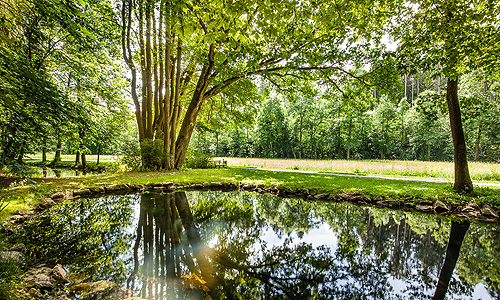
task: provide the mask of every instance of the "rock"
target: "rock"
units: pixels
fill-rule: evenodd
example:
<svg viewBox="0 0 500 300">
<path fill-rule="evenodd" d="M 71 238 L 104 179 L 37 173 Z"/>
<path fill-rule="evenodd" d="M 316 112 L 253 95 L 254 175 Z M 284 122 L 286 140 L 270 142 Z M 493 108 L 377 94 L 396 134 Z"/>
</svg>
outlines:
<svg viewBox="0 0 500 300">
<path fill-rule="evenodd" d="M 112 192 L 121 190 L 121 185 L 113 184 L 106 186 L 105 189 L 106 192 Z"/>
<path fill-rule="evenodd" d="M 429 200 L 421 200 L 423 201 L 419 201 L 418 204 L 419 205 L 429 206 L 433 206 L 434 204 L 434 202 Z"/>
<path fill-rule="evenodd" d="M 314 199 L 319 200 L 321 199 L 325 199 L 329 197 L 329 194 L 327 193 L 322 193 L 320 194 L 314 195 Z"/>
<path fill-rule="evenodd" d="M 346 193 L 340 193 L 336 195 L 338 197 L 336 198 L 340 200 L 338 201 L 348 201 L 350 199 L 350 195 Z"/>
<path fill-rule="evenodd" d="M 33 299 L 42 299 L 43 297 L 43 296 L 40 292 L 40 291 L 34 288 L 30 288 L 30 291 L 29 289 L 28 293 L 32 300 Z"/>
<path fill-rule="evenodd" d="M 129 184 L 129 187 L 134 190 L 140 190 L 144 189 L 144 185 L 140 184 Z"/>
<path fill-rule="evenodd" d="M 25 282 L 28 287 L 31 287 L 40 290 L 49 290 L 54 288 L 54 284 L 49 276 L 45 274 L 41 273 L 40 274 L 30 275 L 25 278 Z"/>
<path fill-rule="evenodd" d="M 434 203 L 433 207 L 436 212 L 439 213 L 449 212 L 450 210 L 449 206 L 441 201 L 440 200 L 436 200 Z"/>
<path fill-rule="evenodd" d="M 212 188 L 220 188 L 224 185 L 220 182 L 212 182 L 211 185 Z"/>
<path fill-rule="evenodd" d="M 67 284 L 65 283 L 70 283 L 70 277 L 68 272 L 59 264 L 58 264 L 52 269 L 51 273 L 52 277 L 56 282 L 56 283 Z"/>
<path fill-rule="evenodd" d="M 101 281 L 86 283 L 82 283 L 72 286 L 71 289 L 72 291 L 80 293 L 102 294 L 104 294 L 109 292 L 118 285 L 115 283 L 105 280 L 101 280 Z"/>
<path fill-rule="evenodd" d="M 75 196 L 79 196 L 90 195 L 92 193 L 90 189 L 79 189 L 77 190 L 73 190 L 73 195 Z"/>
<path fill-rule="evenodd" d="M 105 193 L 105 188 L 101 186 L 99 187 L 94 187 L 90 188 L 90 191 L 94 193 Z"/>
<path fill-rule="evenodd" d="M 388 207 L 393 208 L 400 207 L 402 203 L 401 201 L 397 200 L 390 199 L 388 200 L 384 200 L 376 202 L 376 204 L 381 206 L 384 207 Z"/>
<path fill-rule="evenodd" d="M 10 223 L 13 224 L 19 224 L 23 223 L 26 219 L 23 215 L 14 215 L 10 217 Z"/>
<path fill-rule="evenodd" d="M 9 262 L 18 263 L 22 263 L 23 259 L 24 261 L 24 256 L 21 252 L 15 251 L 0 251 L 0 262 L 8 263 Z"/>
<path fill-rule="evenodd" d="M 65 197 L 65 193 L 63 192 L 57 192 L 53 194 L 49 197 L 53 199 L 58 199 L 63 198 Z"/>
<path fill-rule="evenodd" d="M 27 247 L 22 243 L 15 245 L 8 250 L 12 251 L 16 251 L 20 252 L 25 251 L 23 250 Z"/>
<path fill-rule="evenodd" d="M 366 201 L 369 199 L 363 195 L 364 194 L 356 193 L 351 195 L 350 196 L 348 201 L 353 202 L 357 202 Z M 394 200 L 386 200 L 389 201 L 396 201 Z M 399 203 L 399 201 L 397 202 Z M 397 205 L 399 206 L 399 204 Z"/>
<path fill-rule="evenodd" d="M 478 205 L 479 204 L 473 203 L 475 202 L 471 202 L 464 208 L 463 208 L 461 212 L 466 214 L 467 215 L 477 218 L 481 216 L 481 211 Z"/>
<path fill-rule="evenodd" d="M 418 211 L 427 213 L 434 212 L 434 207 L 430 205 L 427 205 L 418 203 L 418 204 L 415 205 L 415 209 Z"/>
<path fill-rule="evenodd" d="M 252 184 L 243 184 L 241 188 L 246 191 L 251 191 L 256 189 L 256 186 Z"/>
<path fill-rule="evenodd" d="M 48 198 L 36 204 L 35 205 L 35 209 L 40 210 L 44 210 L 53 206 L 56 203 L 50 198 Z"/>
<path fill-rule="evenodd" d="M 498 213 L 497 213 L 488 205 L 484 205 L 482 209 L 480 210 L 483 216 L 487 217 L 492 218 L 498 219 L 499 217 Z"/>
<path fill-rule="evenodd" d="M 463 210 L 462 208 L 462 212 L 469 212 L 476 211 L 480 209 L 478 205 L 476 203 L 472 202 L 468 203 L 466 207 Z"/>
</svg>

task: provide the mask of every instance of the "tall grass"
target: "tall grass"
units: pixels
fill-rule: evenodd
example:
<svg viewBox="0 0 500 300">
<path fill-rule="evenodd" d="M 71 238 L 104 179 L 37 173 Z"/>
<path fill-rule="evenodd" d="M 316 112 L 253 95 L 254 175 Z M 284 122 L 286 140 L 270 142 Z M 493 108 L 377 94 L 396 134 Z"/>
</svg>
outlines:
<svg viewBox="0 0 500 300">
<path fill-rule="evenodd" d="M 251 158 L 225 158 L 230 166 L 236 166 L 275 169 L 292 170 L 301 170 L 315 172 L 326 172 L 351 174 L 374 175 L 392 176 L 401 177 L 411 177 L 432 178 L 450 180 L 454 179 L 454 167 L 453 162 L 408 161 L 386 160 L 316 160 L 294 159 L 273 159 Z M 472 180 L 477 181 L 500 181 L 500 164 L 494 163 L 469 162 L 469 167 Z"/>
</svg>

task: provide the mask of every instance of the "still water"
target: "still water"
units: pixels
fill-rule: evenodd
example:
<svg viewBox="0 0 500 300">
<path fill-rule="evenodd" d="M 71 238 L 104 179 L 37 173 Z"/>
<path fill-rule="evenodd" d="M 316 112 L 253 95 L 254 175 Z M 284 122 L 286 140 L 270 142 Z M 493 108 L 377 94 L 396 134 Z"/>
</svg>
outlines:
<svg viewBox="0 0 500 300">
<path fill-rule="evenodd" d="M 500 231 L 497 225 L 453 221 L 446 218 L 407 212 L 354 206 L 346 204 L 303 201 L 299 199 L 283 199 L 268 195 L 240 192 L 197 192 L 193 191 L 162 194 L 151 193 L 75 200 L 55 206 L 25 228 L 24 241 L 27 245 L 27 257 L 32 263 L 65 264 L 72 272 L 88 275 L 88 281 L 109 280 L 117 283 L 129 292 L 131 296 L 147 299 L 416 299 L 473 299 L 498 299 L 500 288 Z"/>
<path fill-rule="evenodd" d="M 43 178 L 52 178 L 71 177 L 76 176 L 87 175 L 87 171 L 58 168 L 36 167 L 30 167 L 30 173 L 32 177 Z"/>
</svg>

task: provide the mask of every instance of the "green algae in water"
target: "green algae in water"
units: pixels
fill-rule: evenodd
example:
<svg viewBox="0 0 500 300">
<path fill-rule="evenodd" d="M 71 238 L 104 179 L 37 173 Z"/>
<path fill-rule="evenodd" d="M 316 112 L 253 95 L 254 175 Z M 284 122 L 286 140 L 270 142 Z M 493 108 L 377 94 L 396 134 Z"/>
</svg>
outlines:
<svg viewBox="0 0 500 300">
<path fill-rule="evenodd" d="M 251 299 L 429 299 L 443 291 L 443 283 L 447 297 L 455 299 L 498 299 L 500 287 L 500 250 L 498 226 L 479 223 L 456 222 L 446 218 L 408 212 L 355 206 L 337 203 L 309 202 L 298 199 L 282 199 L 274 196 L 240 192 L 177 192 L 162 194 L 152 193 L 71 200 L 57 205 L 29 223 L 23 233 L 23 241 L 27 246 L 26 254 L 29 263 L 65 264 L 73 272 L 89 276 L 88 281 L 108 280 L 115 282 L 137 297 L 152 299 L 205 299 L 209 296 L 214 299 L 230 298 Z M 455 265 L 451 259 L 459 250 L 460 254 Z M 450 231 L 455 238 L 448 248 Z M 442 283 L 437 290 L 439 277 Z M 462 243 L 457 245 L 457 237 Z"/>
</svg>

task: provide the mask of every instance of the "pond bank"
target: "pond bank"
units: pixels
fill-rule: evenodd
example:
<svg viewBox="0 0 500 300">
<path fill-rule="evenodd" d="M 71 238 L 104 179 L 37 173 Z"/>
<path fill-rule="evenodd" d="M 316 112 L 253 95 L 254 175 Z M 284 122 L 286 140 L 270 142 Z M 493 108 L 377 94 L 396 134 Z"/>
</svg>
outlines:
<svg viewBox="0 0 500 300">
<path fill-rule="evenodd" d="M 365 195 L 361 193 L 349 193 L 345 192 L 336 194 L 325 192 L 319 192 L 306 189 L 289 188 L 284 186 L 272 186 L 258 185 L 246 183 L 212 182 L 181 184 L 177 184 L 173 182 L 159 182 L 147 184 L 110 184 L 87 188 L 71 189 L 57 192 L 35 204 L 31 210 L 20 210 L 7 221 L 7 225 L 18 225 L 31 218 L 42 211 L 61 201 L 84 197 L 99 197 L 106 194 L 124 194 L 151 191 L 158 192 L 169 192 L 185 190 L 210 190 L 233 191 L 239 190 L 264 194 L 268 193 L 283 198 L 301 198 L 305 200 L 316 201 L 341 202 L 361 206 L 369 206 L 381 208 L 398 209 L 421 212 L 427 214 L 451 216 L 475 221 L 494 222 L 499 221 L 499 216 L 497 211 L 487 204 L 480 205 L 474 202 L 460 204 L 447 202 L 440 200 L 431 200 L 419 199 L 411 196 L 395 199 L 390 197 Z"/>
</svg>

